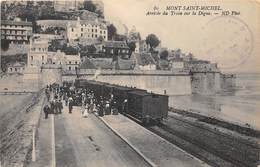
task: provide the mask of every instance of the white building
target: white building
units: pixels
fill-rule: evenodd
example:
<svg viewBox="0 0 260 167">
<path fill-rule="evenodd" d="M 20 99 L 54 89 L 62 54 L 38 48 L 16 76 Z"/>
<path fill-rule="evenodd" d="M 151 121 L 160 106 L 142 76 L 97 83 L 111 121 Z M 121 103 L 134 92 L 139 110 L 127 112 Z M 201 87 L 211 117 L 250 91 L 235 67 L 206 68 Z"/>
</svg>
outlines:
<svg viewBox="0 0 260 167">
<path fill-rule="evenodd" d="M 134 52 L 137 53 L 145 53 L 149 51 L 149 46 L 147 44 L 145 40 L 139 40 L 141 41 L 136 41 L 136 43 L 135 41 L 136 47 Z"/>
<path fill-rule="evenodd" d="M 94 20 L 96 21 L 86 20 L 80 20 L 78 17 L 78 20 L 74 21 L 69 21 L 67 24 L 67 37 L 69 41 L 81 39 L 87 39 L 96 40 L 100 37 L 102 37 L 106 42 L 108 39 L 108 33 L 106 24 L 102 22 L 98 21 L 98 19 Z"/>
<path fill-rule="evenodd" d="M 80 64 L 81 64 L 80 55 L 65 55 L 65 59 L 66 65 L 65 70 L 70 71 L 76 71 Z"/>
<path fill-rule="evenodd" d="M 169 64 L 171 64 L 171 68 L 174 69 L 184 69 L 185 65 L 184 67 L 184 61 L 173 61 Z"/>
<path fill-rule="evenodd" d="M 28 54 L 27 61 L 27 65 L 30 66 L 35 66 L 39 67 L 43 64 L 46 64 L 47 62 L 47 54 L 48 50 L 49 42 L 47 39 L 35 38 L 31 40 L 30 44 L 30 48 Z"/>
<path fill-rule="evenodd" d="M 5 39 L 11 41 L 11 43 L 15 43 L 22 44 L 29 43 L 29 40 L 32 35 L 32 22 L 22 21 L 21 19 L 17 18 L 14 20 L 1 20 L 1 39 Z"/>
<path fill-rule="evenodd" d="M 154 64 L 149 64 L 147 65 L 139 65 L 139 69 L 142 70 L 146 71 L 147 70 L 156 70 L 156 65 Z"/>
<path fill-rule="evenodd" d="M 58 50 L 57 52 L 49 52 L 48 50 L 48 46 L 49 44 L 47 39 L 45 40 L 35 39 L 30 47 L 30 51 L 28 54 L 28 60 L 27 65 L 30 67 L 36 67 L 40 68 L 43 65 L 50 64 L 59 66 L 63 68 L 63 70 L 70 70 L 72 71 L 79 67 L 81 61 L 80 60 L 80 54 L 74 55 L 66 55 L 65 53 Z"/>
<path fill-rule="evenodd" d="M 22 74 L 25 69 L 25 63 L 21 62 L 14 62 L 16 63 L 8 64 L 7 73 L 10 74 Z"/>
<path fill-rule="evenodd" d="M 58 51 L 56 52 L 41 52 L 43 53 L 37 52 L 32 52 L 31 51 L 30 56 L 28 59 L 29 66 L 35 66 L 40 68 L 43 65 L 50 64 L 55 65 L 62 67 L 63 70 L 73 71 L 77 69 L 79 66 L 81 62 L 80 59 L 80 55 L 67 55 L 63 52 Z"/>
</svg>

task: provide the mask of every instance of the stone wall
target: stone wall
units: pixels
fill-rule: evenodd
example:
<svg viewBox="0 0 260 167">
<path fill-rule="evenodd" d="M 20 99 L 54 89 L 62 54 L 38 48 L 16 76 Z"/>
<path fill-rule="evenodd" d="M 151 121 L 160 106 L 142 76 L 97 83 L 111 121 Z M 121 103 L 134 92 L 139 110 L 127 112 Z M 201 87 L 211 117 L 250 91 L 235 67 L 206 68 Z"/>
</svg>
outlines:
<svg viewBox="0 0 260 167">
<path fill-rule="evenodd" d="M 163 94 L 165 93 L 169 95 L 184 95 L 191 94 L 191 91 L 190 76 L 152 76 L 148 75 L 140 76 L 131 75 L 129 76 L 125 75 L 119 76 L 98 76 L 96 80 L 124 86 L 142 88 L 140 89 L 145 89 L 149 91 L 151 91 L 155 93 Z"/>
<path fill-rule="evenodd" d="M 48 65 L 50 66 L 45 65 L 45 66 L 40 68 L 32 66 L 28 67 L 26 67 L 25 72 L 23 76 L 23 82 L 27 84 L 28 86 L 32 86 L 27 90 L 38 90 L 46 86 L 47 85 L 55 83 L 62 84 L 62 69 L 61 67 L 57 67 L 53 65 Z"/>
<path fill-rule="evenodd" d="M 95 69 L 93 70 L 80 71 L 79 74 L 80 78 L 88 79 L 92 80 L 96 80 L 113 84 L 123 85 L 124 86 L 135 87 L 161 94 L 165 93 L 169 95 L 188 95 L 194 93 L 194 94 L 211 95 L 218 93 L 222 91 L 224 87 L 229 86 L 233 86 L 236 78 L 225 77 L 219 72 L 195 72 L 191 74 L 185 73 L 174 73 L 170 71 L 146 71 L 124 70 L 104 70 L 100 71 Z M 75 74 L 64 73 L 62 77 L 63 81 L 73 80 L 77 78 Z"/>
<path fill-rule="evenodd" d="M 45 86 L 50 84 L 57 83 L 61 85 L 62 83 L 62 68 L 56 67 L 43 67 L 41 70 L 40 77 L 41 75 L 41 82 L 42 86 Z"/>
<path fill-rule="evenodd" d="M 227 90 L 234 89 L 236 85 L 236 76 L 233 74 L 222 74 L 220 75 L 221 83 L 221 87 L 223 90 Z"/>
<path fill-rule="evenodd" d="M 184 74 L 180 75 L 176 75 L 148 74 L 150 73 L 144 74 L 138 74 L 140 73 L 132 74 L 128 74 L 116 73 L 110 74 L 101 72 L 101 74 L 95 74 L 95 73 L 83 75 L 82 74 L 80 78 L 88 79 L 92 80 L 94 79 L 98 81 L 125 86 L 132 87 L 136 87 L 141 89 L 145 89 L 149 91 L 151 91 L 155 93 L 163 94 L 165 93 L 169 95 L 187 95 L 191 94 L 191 84 L 190 79 L 191 81 L 190 75 L 186 75 Z M 63 81 L 70 81 L 75 79 L 77 77 L 74 75 L 63 75 L 62 78 Z"/>
<path fill-rule="evenodd" d="M 199 94 L 204 94 L 206 95 L 215 94 L 221 91 L 220 77 L 220 73 L 218 72 L 195 72 L 197 73 L 193 73 L 191 78 L 192 92 L 192 93 Z"/>
<path fill-rule="evenodd" d="M 39 93 L 33 95 L 33 97 L 29 98 L 23 103 L 24 105 L 17 106 L 12 112 L 8 112 L 7 114 L 3 115 L 2 120 L 0 123 L 0 140 L 1 146 L 0 144 L 1 159 L 0 166 L 7 167 L 20 167 L 27 166 L 26 163 L 29 157 L 32 148 L 33 128 L 38 126 L 40 115 L 44 101 L 44 94 L 41 92 L 37 92 Z"/>
</svg>

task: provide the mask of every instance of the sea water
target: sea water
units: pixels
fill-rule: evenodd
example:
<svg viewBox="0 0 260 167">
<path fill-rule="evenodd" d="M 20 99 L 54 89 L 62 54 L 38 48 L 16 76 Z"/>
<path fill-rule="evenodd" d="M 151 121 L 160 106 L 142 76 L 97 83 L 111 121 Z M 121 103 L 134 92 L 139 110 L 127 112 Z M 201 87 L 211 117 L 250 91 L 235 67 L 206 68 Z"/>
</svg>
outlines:
<svg viewBox="0 0 260 167">
<path fill-rule="evenodd" d="M 242 74 L 236 74 L 237 78 L 236 79 L 236 87 L 234 91 L 225 92 L 215 95 L 197 95 L 197 94 L 181 96 L 170 96 L 169 101 L 169 106 L 172 107 L 185 110 L 188 110 L 192 112 L 196 112 L 204 115 L 217 118 L 238 124 L 246 125 L 250 125 L 252 127 L 260 130 L 260 73 L 244 73 Z"/>
</svg>

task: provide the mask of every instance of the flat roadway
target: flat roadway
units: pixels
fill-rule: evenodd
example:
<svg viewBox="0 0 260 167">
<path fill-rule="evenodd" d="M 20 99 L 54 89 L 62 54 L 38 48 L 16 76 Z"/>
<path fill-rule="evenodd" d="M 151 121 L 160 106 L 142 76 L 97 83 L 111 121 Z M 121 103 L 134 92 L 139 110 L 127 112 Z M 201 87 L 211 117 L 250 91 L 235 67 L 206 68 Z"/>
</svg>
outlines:
<svg viewBox="0 0 260 167">
<path fill-rule="evenodd" d="M 29 167 L 67 167 L 102 167 L 106 166 L 117 167 L 138 167 L 149 166 L 143 158 L 138 155 L 135 151 L 116 135 L 107 127 L 93 114 L 89 114 L 89 118 L 83 118 L 79 107 L 74 107 L 72 115 L 68 113 L 68 108 L 64 105 L 63 113 L 58 115 L 49 115 L 49 118 L 45 120 L 43 114 L 40 119 L 40 125 L 38 131 L 38 138 L 36 142 L 36 161 L 29 164 Z"/>
</svg>

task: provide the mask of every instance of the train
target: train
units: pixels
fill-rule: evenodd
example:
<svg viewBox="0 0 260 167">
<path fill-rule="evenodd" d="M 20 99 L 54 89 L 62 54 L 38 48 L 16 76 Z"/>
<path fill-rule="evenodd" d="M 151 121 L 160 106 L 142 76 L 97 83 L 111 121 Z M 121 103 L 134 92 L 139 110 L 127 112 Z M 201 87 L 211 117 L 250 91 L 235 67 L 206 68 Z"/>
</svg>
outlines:
<svg viewBox="0 0 260 167">
<path fill-rule="evenodd" d="M 105 99 L 109 99 L 112 95 L 114 100 L 116 101 L 116 107 L 120 113 L 128 116 L 132 118 L 141 123 L 148 124 L 152 122 L 156 122 L 156 123 L 160 122 L 168 117 L 168 96 L 166 95 L 157 94 L 133 87 L 122 86 L 118 85 L 110 84 L 92 80 L 80 79 L 76 79 L 73 86 L 77 89 L 84 89 L 93 93 L 97 101 L 100 101 L 100 98 Z"/>
</svg>

